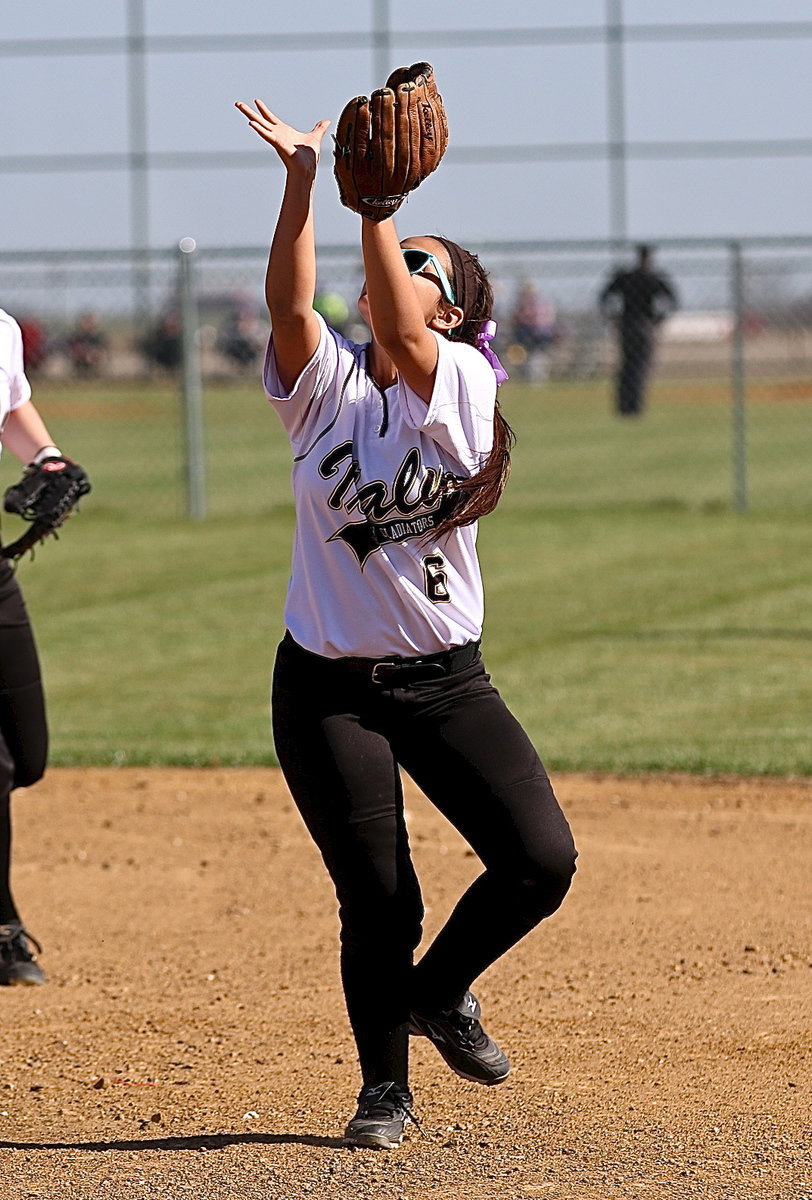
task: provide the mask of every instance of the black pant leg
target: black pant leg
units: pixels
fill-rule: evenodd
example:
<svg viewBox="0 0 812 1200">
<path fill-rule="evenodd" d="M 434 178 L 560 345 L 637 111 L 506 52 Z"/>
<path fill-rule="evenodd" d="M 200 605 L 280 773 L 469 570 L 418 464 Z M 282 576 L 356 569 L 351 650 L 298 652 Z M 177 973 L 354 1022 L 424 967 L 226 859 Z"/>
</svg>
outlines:
<svg viewBox="0 0 812 1200">
<path fill-rule="evenodd" d="M 12 923 L 20 920 L 11 889 L 11 862 L 12 840 L 11 807 L 11 782 L 13 778 L 13 764 L 4 740 L 0 733 L 0 779 L 4 788 L 0 793 L 0 925 Z"/>
<path fill-rule="evenodd" d="M 624 327 L 621 333 L 621 364 L 618 379 L 617 407 L 620 413 L 626 415 L 636 415 L 642 412 L 645 407 L 647 382 L 650 371 L 653 353 L 653 333 L 648 327 L 634 326 Z"/>
<path fill-rule="evenodd" d="M 409 989 L 415 947 L 420 941 L 423 910 L 419 886 L 410 855 L 399 772 L 388 742 L 364 715 L 364 696 L 350 685 L 337 688 L 329 670 L 321 673 L 308 656 L 283 644 L 277 656 L 273 692 L 273 725 L 277 755 L 293 798 L 333 880 L 338 899 L 341 928 L 341 970 L 349 1018 L 357 1044 L 365 1084 L 391 1080 L 407 1085 Z"/>
<path fill-rule="evenodd" d="M 431 684 L 411 690 L 423 696 L 413 704 L 415 711 L 406 735 L 394 741 L 399 760 L 416 783 L 470 844 L 486 868 L 460 900 L 443 929 L 417 965 L 413 974 L 415 1007 L 427 1011 L 452 1005 L 473 980 L 562 903 L 574 873 L 576 853 L 570 829 L 557 801 L 546 772 L 528 736 L 492 686 L 481 662 L 438 686 Z"/>
<path fill-rule="evenodd" d="M 7 563 L 0 562 L 0 925 L 19 919 L 10 886 L 11 840 L 10 794 L 15 787 L 32 785 L 42 777 L 46 765 L 48 738 L 44 699 L 35 641 L 19 586 Z"/>
</svg>

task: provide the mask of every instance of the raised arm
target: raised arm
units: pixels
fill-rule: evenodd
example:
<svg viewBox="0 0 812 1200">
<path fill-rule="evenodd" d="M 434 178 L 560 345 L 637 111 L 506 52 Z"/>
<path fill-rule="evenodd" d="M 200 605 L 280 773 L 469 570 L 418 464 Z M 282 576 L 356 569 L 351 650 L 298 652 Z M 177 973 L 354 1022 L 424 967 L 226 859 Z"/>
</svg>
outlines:
<svg viewBox="0 0 812 1200">
<path fill-rule="evenodd" d="M 266 276 L 265 293 L 271 320 L 275 357 L 280 380 L 287 387 L 291 387 L 317 348 L 319 340 L 319 324 L 313 309 L 316 284 L 316 263 L 313 212 L 313 190 L 323 137 L 330 121 L 319 121 L 310 132 L 304 133 L 283 122 L 261 101 L 257 100 L 255 109 L 239 101 L 236 106 L 259 136 L 276 150 L 286 170 L 286 182 L 281 206 L 271 246 Z"/>
<path fill-rule="evenodd" d="M 432 328 L 440 332 L 458 324 L 462 310 L 440 304 L 436 288 L 422 280 L 418 286 L 406 267 L 394 222 L 391 218 L 378 223 L 362 216 L 362 241 L 370 322 L 375 341 L 388 356 L 399 373 L 416 393 L 427 402 L 431 400 L 438 358 L 438 347 Z"/>
</svg>

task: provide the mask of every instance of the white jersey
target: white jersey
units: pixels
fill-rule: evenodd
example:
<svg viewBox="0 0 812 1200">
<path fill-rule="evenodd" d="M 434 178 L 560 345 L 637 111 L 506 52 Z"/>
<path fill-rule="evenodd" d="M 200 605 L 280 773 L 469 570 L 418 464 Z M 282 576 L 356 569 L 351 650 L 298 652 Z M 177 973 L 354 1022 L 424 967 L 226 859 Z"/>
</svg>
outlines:
<svg viewBox="0 0 812 1200">
<path fill-rule="evenodd" d="M 22 335 L 18 323 L 7 313 L 0 308 L 0 433 L 4 427 L 10 412 L 28 401 L 31 395 L 31 389 L 24 371 Z"/>
<path fill-rule="evenodd" d="M 307 650 L 330 658 L 428 655 L 481 637 L 485 601 L 476 549 L 476 524 L 458 528 L 438 539 L 431 536 L 447 511 L 447 477 L 468 477 L 480 469 L 492 446 L 497 379 L 489 363 L 475 348 L 437 336 L 439 355 L 432 400 L 427 405 L 400 377 L 390 388 L 380 390 L 366 370 L 367 348 L 346 340 L 319 319 L 322 331 L 318 349 L 288 394 L 278 378 L 271 338 L 264 368 L 264 386 L 290 437 L 294 458 L 292 481 L 297 520 L 285 619 L 293 638 Z"/>
</svg>

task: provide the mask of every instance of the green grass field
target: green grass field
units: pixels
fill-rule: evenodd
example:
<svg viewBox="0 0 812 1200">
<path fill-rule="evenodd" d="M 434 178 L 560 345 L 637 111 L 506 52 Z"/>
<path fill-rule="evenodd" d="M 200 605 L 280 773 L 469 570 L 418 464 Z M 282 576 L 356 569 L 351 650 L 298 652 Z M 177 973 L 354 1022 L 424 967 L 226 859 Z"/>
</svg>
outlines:
<svg viewBox="0 0 812 1200">
<path fill-rule="evenodd" d="M 503 404 L 519 435 L 513 477 L 498 512 L 481 525 L 480 544 L 487 589 L 486 658 L 496 682 L 553 769 L 811 774 L 812 770 L 812 587 L 810 461 L 811 402 L 753 403 L 748 414 L 751 510 L 732 512 L 729 417 L 723 394 L 708 401 L 708 389 L 661 389 L 644 421 L 628 423 L 611 416 L 605 382 L 503 388 Z M 206 396 L 209 516 L 196 524 L 184 519 L 179 405 L 171 387 L 94 386 L 92 393 L 35 381 L 35 397 L 59 443 L 89 469 L 95 490 L 61 538 L 19 565 L 19 575 L 35 624 L 47 683 L 54 764 L 272 764 L 267 702 L 274 647 L 280 634 L 292 525 L 287 444 L 278 423 L 253 383 L 210 386 Z M 12 481 L 18 467 L 4 458 L 3 486 Z M 17 529 L 7 518 L 4 540 Z"/>
</svg>

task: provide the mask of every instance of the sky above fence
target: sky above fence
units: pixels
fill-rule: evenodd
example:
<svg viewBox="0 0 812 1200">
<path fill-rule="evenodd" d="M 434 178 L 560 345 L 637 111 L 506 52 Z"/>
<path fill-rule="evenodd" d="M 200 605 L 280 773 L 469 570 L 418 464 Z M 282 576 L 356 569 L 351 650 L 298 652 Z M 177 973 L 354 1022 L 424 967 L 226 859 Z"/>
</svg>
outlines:
<svg viewBox="0 0 812 1200">
<path fill-rule="evenodd" d="M 446 231 L 462 240 L 604 238 L 612 231 L 606 154 L 609 83 L 605 40 L 607 0 L 447 0 L 440 8 L 434 0 L 391 1 L 391 64 L 431 59 L 450 114 L 451 146 L 448 158 L 401 212 L 401 231 Z M 621 13 L 630 33 L 623 55 L 626 105 L 628 233 L 631 238 L 809 234 L 808 197 L 812 191 L 812 111 L 809 93 L 811 38 L 788 23 L 810 23 L 809 0 L 679 0 L 624 0 Z M 262 245 L 270 235 L 283 180 L 273 153 L 254 136 L 232 105 L 261 95 L 283 118 L 306 129 L 323 117 L 335 119 L 348 97 L 380 85 L 368 36 L 376 10 L 372 0 L 312 0 L 304 6 L 258 0 L 145 0 L 146 147 L 154 162 L 143 220 L 153 245 L 169 245 L 190 234 L 202 245 Z M 6 8 L 0 40 L 0 89 L 4 248 L 127 247 L 133 232 L 133 196 L 122 160 L 128 151 L 127 0 L 40 0 Z M 320 174 L 316 205 L 319 237 L 332 243 L 355 240 L 358 220 L 339 205 L 328 158 Z M 669 28 L 763 22 L 763 36 L 667 37 Z M 574 29 L 570 39 L 536 42 L 509 31 Z M 89 155 L 82 171 L 55 170 L 60 155 Z M 476 161 L 498 146 L 513 147 L 514 162 Z M 179 48 L 171 37 L 222 39 Z M 240 34 L 256 37 L 256 49 L 229 40 Z M 538 144 L 559 148 L 546 158 L 530 153 Z M 479 45 L 463 44 L 477 30 L 484 31 Z M 732 142 L 749 143 L 751 151 L 731 152 Z M 360 44 L 346 47 L 341 39 L 355 34 Z M 74 38 L 73 53 L 55 43 Z M 685 147 L 697 141 L 706 147 L 700 154 Z M 656 149 L 670 143 L 671 157 Z"/>
</svg>

